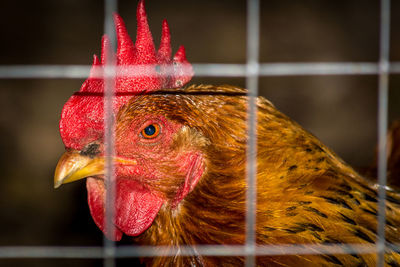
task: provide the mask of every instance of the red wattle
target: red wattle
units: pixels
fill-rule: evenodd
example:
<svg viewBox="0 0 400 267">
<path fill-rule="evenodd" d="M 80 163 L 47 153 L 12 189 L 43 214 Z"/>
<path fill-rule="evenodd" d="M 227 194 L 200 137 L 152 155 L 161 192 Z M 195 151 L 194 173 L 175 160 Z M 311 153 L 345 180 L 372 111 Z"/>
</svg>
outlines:
<svg viewBox="0 0 400 267">
<path fill-rule="evenodd" d="M 139 182 L 133 180 L 121 179 L 118 180 L 116 186 L 115 218 L 114 219 L 115 231 L 111 234 L 106 231 L 105 226 L 104 205 L 105 207 L 105 194 L 104 181 L 92 178 L 87 178 L 88 201 L 90 210 L 92 217 L 96 224 L 108 238 L 115 241 L 119 241 L 122 237 L 122 232 L 130 236 L 137 236 L 144 232 L 151 225 L 165 200 L 153 194 Z"/>
</svg>

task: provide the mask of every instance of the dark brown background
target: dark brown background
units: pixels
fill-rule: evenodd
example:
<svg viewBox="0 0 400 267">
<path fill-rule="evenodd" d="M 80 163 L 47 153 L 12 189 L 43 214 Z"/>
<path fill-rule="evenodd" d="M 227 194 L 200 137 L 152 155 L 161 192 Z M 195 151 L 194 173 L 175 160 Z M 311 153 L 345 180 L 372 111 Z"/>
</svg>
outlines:
<svg viewBox="0 0 400 267">
<path fill-rule="evenodd" d="M 0 245 L 68 245 L 102 245 L 102 235 L 92 221 L 87 207 L 85 186 L 83 181 L 64 186 L 57 190 L 53 189 L 52 178 L 55 165 L 64 148 L 58 133 L 58 121 L 62 107 L 70 95 L 81 87 L 83 79 L 2 79 L 0 86 Z M 379 40 L 379 1 L 365 0 L 306 0 L 302 1 L 272 0 L 261 2 L 261 45 L 260 58 L 262 62 L 341 62 L 345 61 L 372 62 L 378 60 Z M 372 160 L 376 141 L 377 77 L 373 75 L 361 76 L 305 76 L 260 78 L 260 92 L 280 109 L 316 135 L 348 162 L 357 168 L 369 165 Z M 100 41 L 103 30 L 103 2 L 96 0 L 59 0 L 13 1 L 9 0 L 1 2 L 0 31 L 0 64 L 90 64 L 94 53 L 100 53 Z M 181 43 L 186 47 L 189 60 L 193 63 L 244 63 L 246 54 L 246 2 L 237 0 L 202 1 L 186 0 L 167 1 L 147 0 L 146 5 L 152 32 L 157 46 L 159 41 L 162 18 L 167 18 L 171 27 L 174 52 Z M 102 261 L 96 260 L 0 260 L 0 266 L 100 266 Z M 400 3 L 393 0 L 391 26 L 391 60 L 400 62 L 400 16 Z M 119 11 L 126 23 L 131 36 L 135 36 L 136 25 L 135 16 L 137 1 L 120 0 Z M 390 79 L 390 119 L 400 118 L 400 78 L 393 74 Z M 244 86 L 244 78 L 214 78 L 194 77 L 193 83 L 233 84 Z M 121 265 L 130 261 L 118 261 Z"/>
</svg>

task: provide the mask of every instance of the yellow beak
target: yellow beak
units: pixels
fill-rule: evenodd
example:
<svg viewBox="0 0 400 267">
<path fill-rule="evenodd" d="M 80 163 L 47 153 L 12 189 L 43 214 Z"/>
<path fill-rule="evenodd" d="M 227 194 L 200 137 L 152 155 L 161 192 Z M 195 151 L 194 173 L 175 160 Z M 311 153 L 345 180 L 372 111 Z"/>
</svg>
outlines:
<svg viewBox="0 0 400 267">
<path fill-rule="evenodd" d="M 80 154 L 79 151 L 73 150 L 69 150 L 62 155 L 58 163 L 55 171 L 54 180 L 54 188 L 58 188 L 63 184 L 68 183 L 92 176 L 100 175 L 104 174 L 104 158 L 94 157 L 96 158 L 91 158 Z"/>
<path fill-rule="evenodd" d="M 104 157 L 95 157 L 93 158 L 86 156 L 81 155 L 79 151 L 75 150 L 67 150 L 61 157 L 56 167 L 54 178 L 54 188 L 57 188 L 64 184 L 72 182 L 89 177 L 99 175 L 104 175 L 105 161 Z M 128 159 L 117 157 L 113 158 L 114 164 L 118 163 L 124 165 L 128 166 L 132 166 L 137 165 L 137 161 L 134 159 Z"/>
</svg>

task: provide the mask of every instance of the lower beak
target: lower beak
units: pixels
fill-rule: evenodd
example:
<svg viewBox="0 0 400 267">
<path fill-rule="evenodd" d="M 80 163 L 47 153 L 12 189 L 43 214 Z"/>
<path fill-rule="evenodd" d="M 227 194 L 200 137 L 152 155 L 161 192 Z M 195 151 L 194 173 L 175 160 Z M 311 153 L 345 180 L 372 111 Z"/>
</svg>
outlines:
<svg viewBox="0 0 400 267">
<path fill-rule="evenodd" d="M 68 183 L 92 176 L 100 175 L 104 175 L 104 167 L 105 163 L 104 158 L 100 157 L 91 158 L 80 154 L 79 151 L 73 150 L 69 150 L 62 155 L 58 163 L 55 171 L 54 180 L 54 188 L 58 188 L 63 184 Z"/>
</svg>

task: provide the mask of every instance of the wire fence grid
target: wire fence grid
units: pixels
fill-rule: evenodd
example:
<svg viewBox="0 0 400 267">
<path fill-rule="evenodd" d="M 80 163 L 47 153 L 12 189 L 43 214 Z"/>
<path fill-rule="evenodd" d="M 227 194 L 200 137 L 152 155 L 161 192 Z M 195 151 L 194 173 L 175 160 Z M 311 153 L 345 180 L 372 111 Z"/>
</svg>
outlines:
<svg viewBox="0 0 400 267">
<path fill-rule="evenodd" d="M 196 254 L 212 256 L 231 256 L 240 255 L 246 257 L 246 267 L 255 266 L 255 256 L 260 255 L 322 254 L 365 253 L 378 253 L 377 266 L 384 266 L 384 254 L 388 249 L 400 252 L 400 245 L 394 245 L 388 248 L 385 242 L 385 199 L 386 177 L 386 141 L 388 114 L 388 82 L 389 74 L 400 73 L 400 62 L 389 62 L 390 0 L 381 0 L 380 21 L 380 53 L 379 62 L 353 62 L 285 63 L 259 63 L 259 44 L 260 4 L 259 0 L 247 0 L 247 64 L 193 64 L 196 76 L 221 77 L 245 77 L 249 96 L 248 129 L 247 182 L 249 186 L 246 201 L 246 243 L 242 246 L 236 246 L 200 245 L 196 247 Z M 379 79 L 378 90 L 378 145 L 379 149 L 378 158 L 378 237 L 376 245 L 352 244 L 318 245 L 299 245 L 257 246 L 255 241 L 256 178 L 256 115 L 257 109 L 255 102 L 258 95 L 258 78 L 264 76 L 292 76 L 294 75 L 378 75 Z M 0 247 L 0 258 L 77 258 L 81 259 L 96 258 L 104 260 L 104 266 L 109 267 L 115 266 L 115 259 L 123 257 L 156 256 L 167 251 L 171 257 L 177 252 L 181 255 L 193 255 L 193 249 L 187 245 L 167 250 L 144 246 L 120 246 L 116 247 L 115 243 L 104 238 L 103 247 L 45 247 L 35 246 L 27 247 L 23 246 L 17 247 L 6 246 Z M 0 69 L 0 79 L 45 78 L 87 78 L 91 66 L 73 65 L 2 65 Z M 107 60 L 106 74 L 98 74 L 106 77 L 105 96 L 105 134 L 106 156 L 109 160 L 114 153 L 114 127 L 112 113 L 112 98 L 114 94 L 113 81 L 117 72 L 111 61 Z M 117 0 L 105 0 L 105 33 L 111 37 L 111 48 L 115 49 L 116 45 L 112 13 L 117 10 Z M 112 228 L 112 219 L 114 215 L 114 190 L 107 190 L 107 226 Z M 106 164 L 106 181 L 111 182 L 114 178 L 113 164 L 110 159 Z M 128 67 L 128 72 L 139 74 Z"/>
</svg>

